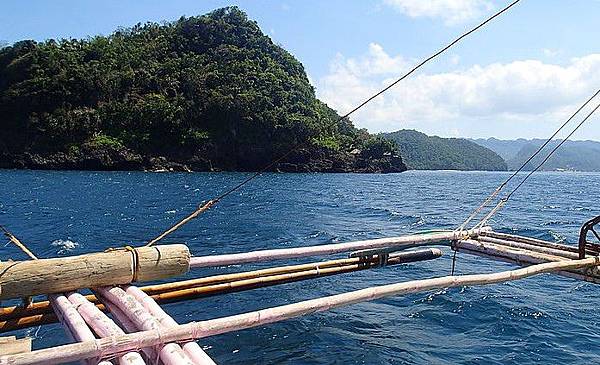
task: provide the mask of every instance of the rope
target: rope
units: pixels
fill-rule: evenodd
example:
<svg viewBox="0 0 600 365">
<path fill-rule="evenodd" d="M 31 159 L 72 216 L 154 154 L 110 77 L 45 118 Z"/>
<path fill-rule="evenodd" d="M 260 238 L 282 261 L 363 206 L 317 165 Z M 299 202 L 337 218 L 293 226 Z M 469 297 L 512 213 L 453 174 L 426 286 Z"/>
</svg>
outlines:
<svg viewBox="0 0 600 365">
<path fill-rule="evenodd" d="M 507 184 L 520 172 L 524 169 L 526 165 L 534 159 L 558 134 L 563 129 L 600 93 L 600 88 L 580 106 L 553 134 L 511 175 L 494 190 L 484 201 L 481 205 L 474 210 L 471 215 L 454 231 L 463 232 L 467 224 L 471 222 L 493 199 L 497 197 Z M 579 124 L 573 131 L 550 152 L 546 158 L 519 183 L 506 197 L 501 199 L 472 229 L 482 228 L 506 203 L 510 198 L 525 182 L 528 178 L 544 164 L 557 149 L 569 139 L 598 108 L 597 105 Z M 456 253 L 458 246 L 453 255 L 451 272 L 453 273 L 455 269 L 457 258 Z"/>
<path fill-rule="evenodd" d="M 491 210 L 489 214 L 484 217 L 475 227 L 476 228 L 483 226 L 494 215 L 499 211 L 519 188 L 524 185 L 525 182 L 546 163 L 553 154 L 582 126 L 600 107 L 600 103 L 594 107 L 576 127 L 556 146 L 550 152 L 534 169 L 529 172 L 526 176 L 505 198 L 501 199 L 495 207 Z M 599 93 L 597 92 L 594 96 Z"/>
<path fill-rule="evenodd" d="M 17 238 L 3 226 L 0 225 L 0 228 L 3 232 L 5 236 L 9 238 L 9 240 L 19 248 L 33 260 L 37 260 L 38 258 Z"/>
<path fill-rule="evenodd" d="M 200 206 L 191 214 L 167 230 L 155 238 L 148 242 L 145 246 L 147 247 L 151 246 L 165 237 L 201 214 L 209 209 L 213 205 L 223 198 L 219 197 L 219 198 L 211 200 Z"/>
<path fill-rule="evenodd" d="M 370 102 L 390 89 L 408 77 L 426 64 L 446 51 L 502 14 L 506 12 L 522 0 L 515 0 L 473 28 L 459 36 L 442 48 L 419 63 L 399 78 L 370 97 L 342 116 L 336 119 L 324 127 L 324 132 L 350 116 Z M 308 142 L 304 141 L 299 143 L 280 157 L 274 160 L 230 189 L 218 196 L 199 208 L 187 217 L 170 228 L 154 239 L 148 242 L 145 246 L 151 246 L 207 210 L 213 205 L 241 188 L 299 149 Z"/>
<path fill-rule="evenodd" d="M 138 276 L 140 264 L 139 255 L 137 251 L 134 247 L 128 245 L 124 247 L 125 250 L 131 252 L 132 256 L 132 283 L 134 283 L 138 281 Z"/>
<path fill-rule="evenodd" d="M 525 168 L 526 165 L 530 162 L 557 136 L 560 131 L 566 127 L 579 112 L 583 109 L 600 93 L 600 88 L 589 98 L 556 130 L 525 162 L 507 179 L 499 185 L 495 191 L 491 193 L 479 207 L 474 210 L 471 214 L 460 226 L 457 230 L 461 231 L 493 200 L 514 177 Z"/>
</svg>

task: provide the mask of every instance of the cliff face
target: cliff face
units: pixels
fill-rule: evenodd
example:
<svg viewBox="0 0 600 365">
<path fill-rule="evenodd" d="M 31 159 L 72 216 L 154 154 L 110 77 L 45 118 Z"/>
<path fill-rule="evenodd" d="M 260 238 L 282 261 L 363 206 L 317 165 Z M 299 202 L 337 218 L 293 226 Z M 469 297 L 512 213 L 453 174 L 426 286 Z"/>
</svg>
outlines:
<svg viewBox="0 0 600 365">
<path fill-rule="evenodd" d="M 223 170 L 256 171 L 299 144 L 303 147 L 272 169 L 284 171 L 328 171 L 395 172 L 406 169 L 393 144 L 354 127 L 348 119 L 328 128 L 340 116 L 317 98 L 301 63 L 263 34 L 257 25 L 238 9 L 234 7 L 221 9 L 203 16 L 184 18 L 169 24 L 150 23 L 118 31 L 107 37 L 100 36 L 83 40 L 21 41 L 0 51 L 0 167 L 13 168 L 121 170 L 126 169 Z"/>
</svg>

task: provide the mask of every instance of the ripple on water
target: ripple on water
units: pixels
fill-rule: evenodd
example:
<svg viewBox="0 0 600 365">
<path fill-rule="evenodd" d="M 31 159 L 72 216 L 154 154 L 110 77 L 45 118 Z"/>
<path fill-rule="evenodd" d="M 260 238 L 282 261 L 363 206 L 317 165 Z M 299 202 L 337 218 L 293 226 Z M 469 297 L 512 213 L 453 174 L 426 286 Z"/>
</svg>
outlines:
<svg viewBox="0 0 600 365">
<path fill-rule="evenodd" d="M 494 364 L 587 363 L 599 361 L 600 287 L 550 275 L 545 275 L 508 284 L 479 287 L 466 287 L 400 296 L 361 304 L 257 328 L 203 339 L 199 342 L 219 364 Z M 377 175 L 337 174 L 265 174 L 239 194 L 235 194 L 170 237 L 167 242 L 186 242 L 195 256 L 315 244 L 398 235 L 428 229 L 452 229 L 505 177 L 506 173 L 411 172 L 403 174 Z M 96 251 L 127 242 L 141 243 L 158 234 L 194 208 L 249 175 L 236 173 L 152 174 L 144 173 L 96 172 L 1 171 L 0 208 L 3 222 L 38 254 L 49 256 Z M 593 212 L 588 209 L 600 200 L 600 174 L 585 174 L 585 183 L 577 173 L 557 174 L 542 173 L 534 177 L 534 186 L 525 185 L 493 224 L 498 231 L 572 243 L 577 242 L 578 226 Z M 452 255 L 445 249 L 445 255 L 437 260 L 319 279 L 163 306 L 179 322 L 209 319 L 377 285 L 448 274 Z M 460 274 L 504 270 L 512 266 L 459 253 L 457 269 Z M 34 335 L 36 348 L 67 342 L 61 327 L 54 325 L 17 332 L 17 336 Z M 193 273 L 199 277 L 271 266 L 266 264 L 206 269 Z M 1 257 L 24 258 L 13 246 L 5 246 Z M 48 237 L 63 237 L 49 244 Z"/>
</svg>

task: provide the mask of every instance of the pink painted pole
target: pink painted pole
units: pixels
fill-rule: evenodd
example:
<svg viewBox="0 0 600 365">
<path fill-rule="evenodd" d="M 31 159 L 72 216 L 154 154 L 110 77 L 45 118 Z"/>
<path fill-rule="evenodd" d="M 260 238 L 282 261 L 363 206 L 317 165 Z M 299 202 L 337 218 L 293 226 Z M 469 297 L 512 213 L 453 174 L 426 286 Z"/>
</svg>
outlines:
<svg viewBox="0 0 600 365">
<path fill-rule="evenodd" d="M 102 338 L 125 334 L 125 332 L 119 327 L 106 315 L 79 293 L 70 293 L 67 297 L 70 302 L 72 303 L 88 325 Z M 144 360 L 138 352 L 128 352 L 123 355 L 118 355 L 118 361 L 120 365 L 145 365 Z M 99 353 L 100 357 L 104 357 L 102 353 Z M 113 355 L 112 353 L 106 355 Z"/>
<path fill-rule="evenodd" d="M 410 248 L 419 246 L 430 245 L 437 243 L 477 236 L 481 232 L 486 232 L 492 230 L 488 227 L 484 227 L 479 229 L 460 231 L 446 231 L 377 239 L 331 244 L 313 246 L 289 248 L 264 250 L 241 253 L 195 257 L 190 257 L 190 268 L 213 267 L 286 259 L 306 257 L 328 255 L 359 250 L 389 247 L 399 247 Z"/>
<path fill-rule="evenodd" d="M 63 295 L 54 294 L 49 296 L 49 300 L 60 322 L 67 333 L 77 342 L 81 342 L 95 340 L 95 336 L 69 300 Z M 96 365 L 112 365 L 111 361 L 94 359 L 90 359 L 82 361 L 83 364 Z"/>
<path fill-rule="evenodd" d="M 95 289 L 103 299 L 111 302 L 123 312 L 139 330 L 157 330 L 161 327 L 158 321 L 132 296 L 119 287 L 103 287 Z M 175 343 L 158 344 L 156 350 L 158 353 L 161 361 L 166 365 L 177 365 L 181 364 L 192 365 L 196 364 L 190 359 L 179 345 Z"/>
<path fill-rule="evenodd" d="M 121 335 L 73 344 L 33 351 L 31 353 L 0 356 L 0 365 L 23 365 L 52 364 L 62 362 L 76 361 L 85 358 L 96 357 L 105 353 L 120 353 L 128 350 L 175 341 L 186 341 L 259 326 L 300 316 L 371 300 L 397 295 L 451 287 L 496 284 L 521 279 L 540 274 L 600 266 L 600 257 L 591 257 L 587 259 L 559 261 L 533 265 L 519 269 L 492 273 L 442 277 L 383 285 L 305 301 L 232 316 L 180 325 L 174 328 L 149 330 L 125 335 Z"/>
<path fill-rule="evenodd" d="M 159 306 L 154 299 L 149 296 L 137 287 L 133 286 L 127 286 L 124 291 L 138 300 L 144 307 L 159 323 L 164 328 L 173 328 L 178 326 L 178 323 Z M 198 365 L 217 365 L 195 341 L 183 343 L 182 347 L 188 356 Z"/>
<path fill-rule="evenodd" d="M 98 295 L 97 297 L 100 297 L 101 301 L 105 306 L 113 317 L 121 326 L 127 333 L 134 333 L 140 331 L 131 320 L 115 305 L 111 302 L 107 300 L 102 300 L 103 298 Z M 153 362 L 159 358 L 157 353 L 154 347 L 145 347 L 141 349 L 144 354 L 149 362 Z"/>
</svg>

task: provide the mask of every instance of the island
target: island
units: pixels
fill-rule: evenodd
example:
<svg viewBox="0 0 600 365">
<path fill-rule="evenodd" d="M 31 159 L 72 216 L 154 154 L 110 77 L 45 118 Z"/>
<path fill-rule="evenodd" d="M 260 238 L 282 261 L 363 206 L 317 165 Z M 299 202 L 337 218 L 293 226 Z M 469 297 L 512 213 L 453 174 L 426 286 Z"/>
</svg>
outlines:
<svg viewBox="0 0 600 365">
<path fill-rule="evenodd" d="M 349 119 L 340 120 L 339 114 L 316 97 L 302 64 L 262 32 L 256 22 L 236 7 L 226 7 L 198 17 L 183 17 L 174 22 L 140 24 L 128 29 L 119 29 L 107 36 L 96 36 L 85 39 L 48 40 L 43 42 L 24 40 L 0 49 L 0 168 L 108 170 L 255 171 L 284 156 L 267 170 L 299 172 L 401 172 L 407 170 L 393 143 L 355 127 Z"/>
</svg>

